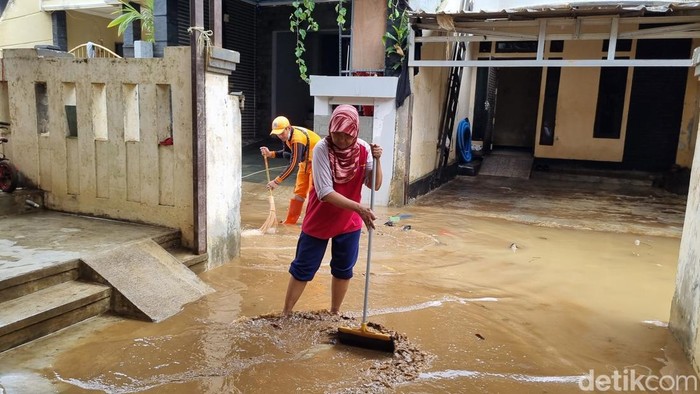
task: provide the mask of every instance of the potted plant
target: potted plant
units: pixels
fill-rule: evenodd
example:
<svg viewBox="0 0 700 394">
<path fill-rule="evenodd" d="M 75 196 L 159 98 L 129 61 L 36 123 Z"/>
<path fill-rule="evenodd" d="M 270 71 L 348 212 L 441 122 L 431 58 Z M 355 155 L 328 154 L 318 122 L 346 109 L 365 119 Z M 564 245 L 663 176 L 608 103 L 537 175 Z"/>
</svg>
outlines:
<svg viewBox="0 0 700 394">
<path fill-rule="evenodd" d="M 118 27 L 118 35 L 123 35 L 124 31 L 135 21 L 141 21 L 141 35 L 143 39 L 134 41 L 134 53 L 135 57 L 153 57 L 154 29 L 154 0 L 141 0 L 140 11 L 124 0 L 120 0 L 123 6 L 122 9 L 113 12 L 119 15 L 108 24 L 108 27 Z"/>
</svg>

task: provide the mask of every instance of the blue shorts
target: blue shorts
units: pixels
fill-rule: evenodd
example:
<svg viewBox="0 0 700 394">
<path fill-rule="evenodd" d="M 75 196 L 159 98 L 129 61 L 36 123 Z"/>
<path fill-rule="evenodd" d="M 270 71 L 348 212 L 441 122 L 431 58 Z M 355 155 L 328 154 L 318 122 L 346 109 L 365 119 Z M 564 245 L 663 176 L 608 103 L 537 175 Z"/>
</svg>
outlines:
<svg viewBox="0 0 700 394">
<path fill-rule="evenodd" d="M 297 245 L 295 258 L 290 265 L 289 272 L 294 278 L 300 281 L 311 281 L 320 267 L 323 258 L 328 244 L 328 239 L 321 239 L 310 236 L 302 231 L 299 238 Z M 332 276 L 341 279 L 350 279 L 353 275 L 353 268 L 357 260 L 359 251 L 359 242 L 361 230 L 357 231 L 341 234 L 331 239 L 332 243 L 331 250 L 331 259 L 330 263 Z"/>
</svg>

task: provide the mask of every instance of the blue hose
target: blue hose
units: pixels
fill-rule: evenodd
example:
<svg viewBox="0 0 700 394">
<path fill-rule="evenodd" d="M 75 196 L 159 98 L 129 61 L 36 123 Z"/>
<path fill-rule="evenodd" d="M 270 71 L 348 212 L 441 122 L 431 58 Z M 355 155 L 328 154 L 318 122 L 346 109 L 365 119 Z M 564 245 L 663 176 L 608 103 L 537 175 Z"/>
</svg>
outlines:
<svg viewBox="0 0 700 394">
<path fill-rule="evenodd" d="M 470 122 L 468 118 L 466 118 L 459 122 L 457 133 L 457 152 L 458 158 L 461 163 L 467 163 L 472 160 L 471 147 L 471 137 Z"/>
</svg>

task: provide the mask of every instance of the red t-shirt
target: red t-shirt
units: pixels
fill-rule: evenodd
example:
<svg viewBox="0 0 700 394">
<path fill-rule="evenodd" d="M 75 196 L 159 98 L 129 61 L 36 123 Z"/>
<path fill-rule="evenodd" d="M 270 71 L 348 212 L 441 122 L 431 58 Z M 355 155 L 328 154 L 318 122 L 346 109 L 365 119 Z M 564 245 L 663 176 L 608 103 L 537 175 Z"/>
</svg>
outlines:
<svg viewBox="0 0 700 394">
<path fill-rule="evenodd" d="M 311 236 L 321 239 L 329 239 L 338 235 L 356 231 L 362 228 L 363 222 L 360 216 L 355 212 L 350 210 L 337 207 L 332 204 L 320 201 L 317 196 L 314 185 L 309 194 L 306 213 L 302 225 L 302 231 Z M 348 182 L 343 184 L 333 183 L 333 190 L 349 199 L 359 203 L 361 199 L 361 193 L 365 178 L 365 174 L 368 151 L 365 146 L 360 145 L 360 159 L 358 164 L 359 168 L 354 177 Z"/>
</svg>

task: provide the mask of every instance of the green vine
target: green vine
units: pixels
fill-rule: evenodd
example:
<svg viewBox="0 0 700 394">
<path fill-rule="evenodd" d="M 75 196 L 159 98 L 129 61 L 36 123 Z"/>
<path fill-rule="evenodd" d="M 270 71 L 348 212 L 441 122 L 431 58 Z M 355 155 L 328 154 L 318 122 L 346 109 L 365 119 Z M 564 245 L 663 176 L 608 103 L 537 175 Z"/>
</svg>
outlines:
<svg viewBox="0 0 700 394">
<path fill-rule="evenodd" d="M 344 26 L 346 21 L 345 17 L 346 17 L 347 10 L 344 6 L 343 4 L 343 0 L 339 0 L 339 1 L 335 8 L 337 15 L 336 21 L 341 31 L 344 30 Z"/>
<path fill-rule="evenodd" d="M 296 63 L 298 66 L 300 78 L 309 84 L 308 70 L 303 56 L 306 51 L 304 42 L 308 31 L 319 31 L 318 23 L 313 19 L 312 14 L 315 7 L 315 0 L 298 0 L 291 3 L 295 10 L 290 16 L 290 31 L 296 33 L 296 43 L 295 50 Z"/>
<path fill-rule="evenodd" d="M 312 14 L 315 7 L 315 0 L 297 0 L 292 3 L 294 10 L 290 17 L 290 31 L 296 34 L 296 44 L 294 50 L 295 58 L 295 62 L 298 66 L 299 74 L 300 78 L 307 83 L 309 83 L 308 70 L 304 57 L 304 53 L 306 52 L 305 41 L 308 32 L 315 32 L 319 30 L 319 25 L 313 18 Z M 337 14 L 336 21 L 342 31 L 346 21 L 347 10 L 344 6 L 344 1 L 340 0 L 335 8 Z"/>
<path fill-rule="evenodd" d="M 408 14 L 406 9 L 399 9 L 399 0 L 388 0 L 387 5 L 387 14 L 388 28 L 382 38 L 385 49 L 386 57 L 391 58 L 394 54 L 398 56 L 398 61 L 394 61 L 391 67 L 395 70 L 399 68 L 402 63 L 408 48 L 409 22 Z"/>
</svg>

